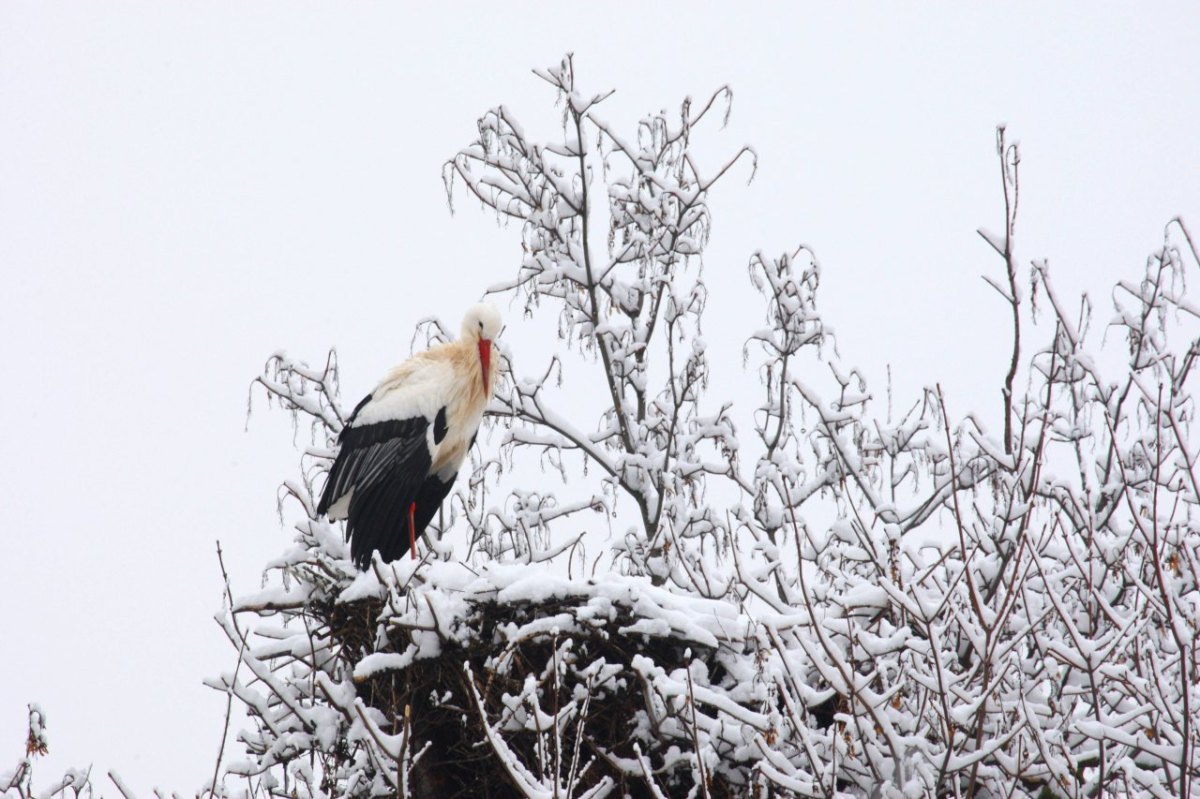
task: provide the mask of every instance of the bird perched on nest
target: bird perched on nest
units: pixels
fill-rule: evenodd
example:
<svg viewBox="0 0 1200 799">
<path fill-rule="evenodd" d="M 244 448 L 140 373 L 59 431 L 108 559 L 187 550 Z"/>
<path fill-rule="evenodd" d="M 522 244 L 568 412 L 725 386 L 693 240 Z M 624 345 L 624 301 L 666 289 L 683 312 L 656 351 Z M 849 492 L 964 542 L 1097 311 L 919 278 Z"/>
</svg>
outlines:
<svg viewBox="0 0 1200 799">
<path fill-rule="evenodd" d="M 462 463 L 475 438 L 484 410 L 494 390 L 499 364 L 492 357 L 493 340 L 501 330 L 501 316 L 493 304 L 479 304 L 467 310 L 458 340 L 432 347 L 397 366 L 356 407 L 339 435 L 340 449 L 328 476 L 317 511 L 332 520 L 346 519 L 353 560 L 360 569 L 368 567 L 374 550 L 386 561 L 395 560 L 407 551 L 416 557 L 416 541 L 449 493 Z"/>
</svg>

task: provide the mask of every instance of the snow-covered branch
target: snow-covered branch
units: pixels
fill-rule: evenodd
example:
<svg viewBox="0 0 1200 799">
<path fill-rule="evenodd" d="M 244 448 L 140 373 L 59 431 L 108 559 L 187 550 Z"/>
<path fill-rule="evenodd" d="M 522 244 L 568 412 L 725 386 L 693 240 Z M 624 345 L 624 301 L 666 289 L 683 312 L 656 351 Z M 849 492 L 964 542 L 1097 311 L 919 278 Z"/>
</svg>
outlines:
<svg viewBox="0 0 1200 799">
<path fill-rule="evenodd" d="M 311 431 L 299 478 L 284 483 L 282 509 L 295 524 L 295 544 L 269 565 L 265 590 L 232 601 L 217 621 L 239 656 L 239 667 L 209 684 L 242 704 L 251 724 L 213 792 L 295 797 L 446 796 L 603 797 L 1187 796 L 1200 790 L 1200 479 L 1192 393 L 1200 342 L 1200 306 L 1188 298 L 1186 277 L 1200 267 L 1187 227 L 1175 219 L 1139 278 L 1116 286 L 1111 318 L 1093 330 L 1091 299 L 1071 308 L 1040 261 L 1022 282 L 1014 253 L 1018 150 L 998 137 L 1006 205 L 1005 234 L 982 234 L 1005 262 L 1004 279 L 991 281 L 1013 313 L 1013 350 L 995 374 L 1005 403 L 998 433 L 934 384 L 898 407 L 840 354 L 817 302 L 822 266 L 808 246 L 782 256 L 752 255 L 747 272 L 764 300 L 762 322 L 745 330 L 744 367 L 762 392 L 748 409 L 715 382 L 701 323 L 713 300 L 699 268 L 712 226 L 708 196 L 727 174 L 757 166 L 748 147 L 705 171 L 691 147 L 709 121 L 733 99 L 727 88 L 624 130 L 600 117 L 608 92 L 583 92 L 572 59 L 537 73 L 561 102 L 562 136 L 534 142 L 504 105 L 480 117 L 475 139 L 446 162 L 445 186 L 520 224 L 519 262 L 490 289 L 556 333 L 542 362 L 503 349 L 502 381 L 458 490 L 432 525 L 425 557 L 353 569 L 339 528 L 314 514 L 316 496 L 343 421 L 333 356 L 318 370 L 276 354 L 255 385 Z M 417 339 L 447 336 L 436 320 L 426 320 Z"/>
</svg>

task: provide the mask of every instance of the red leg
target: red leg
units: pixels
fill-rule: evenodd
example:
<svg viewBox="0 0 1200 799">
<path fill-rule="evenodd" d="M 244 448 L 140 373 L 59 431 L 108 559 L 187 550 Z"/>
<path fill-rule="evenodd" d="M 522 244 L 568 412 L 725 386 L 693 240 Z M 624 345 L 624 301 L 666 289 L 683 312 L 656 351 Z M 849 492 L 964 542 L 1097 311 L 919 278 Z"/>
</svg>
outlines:
<svg viewBox="0 0 1200 799">
<path fill-rule="evenodd" d="M 416 559 L 416 546 L 415 525 L 414 516 L 416 507 L 416 503 L 412 502 L 409 507 L 408 516 L 410 539 L 410 553 L 412 559 Z"/>
</svg>

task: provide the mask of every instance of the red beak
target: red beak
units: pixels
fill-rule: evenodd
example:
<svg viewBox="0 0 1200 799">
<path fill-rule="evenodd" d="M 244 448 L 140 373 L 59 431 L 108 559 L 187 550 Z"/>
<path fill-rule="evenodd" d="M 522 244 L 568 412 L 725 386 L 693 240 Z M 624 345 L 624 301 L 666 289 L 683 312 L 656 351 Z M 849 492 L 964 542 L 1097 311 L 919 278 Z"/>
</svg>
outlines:
<svg viewBox="0 0 1200 799">
<path fill-rule="evenodd" d="M 478 348 L 482 371 L 482 377 L 485 393 L 489 390 L 490 363 L 491 349 L 492 343 L 490 339 L 480 339 L 478 343 Z"/>
</svg>

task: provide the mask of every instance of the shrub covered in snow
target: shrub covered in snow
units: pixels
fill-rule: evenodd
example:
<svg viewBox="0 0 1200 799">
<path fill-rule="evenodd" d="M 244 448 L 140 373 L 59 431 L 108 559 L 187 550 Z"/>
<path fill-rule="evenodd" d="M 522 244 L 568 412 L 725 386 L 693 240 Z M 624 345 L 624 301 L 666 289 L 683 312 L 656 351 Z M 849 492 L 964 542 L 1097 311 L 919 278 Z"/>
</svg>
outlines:
<svg viewBox="0 0 1200 799">
<path fill-rule="evenodd" d="M 59 777 L 49 784 L 43 782 L 40 788 L 35 788 L 34 775 L 36 758 L 48 754 L 49 748 L 46 713 L 38 703 L 28 705 L 27 732 L 24 755 L 19 759 L 15 768 L 10 771 L 0 773 L 0 796 L 16 799 L 53 799 L 57 797 L 64 799 L 91 799 L 96 793 L 91 766 L 66 769 Z M 107 777 L 125 799 L 132 799 L 130 792 L 115 770 L 110 770 Z"/>
<path fill-rule="evenodd" d="M 1013 310 L 1012 363 L 1002 365 L 1004 429 L 997 434 L 929 387 L 898 416 L 881 410 L 863 375 L 841 362 L 817 308 L 821 268 L 810 251 L 750 258 L 748 275 L 763 296 L 765 326 L 747 332 L 747 370 L 761 379 L 763 398 L 747 424 L 712 385 L 700 326 L 708 298 L 698 266 L 709 233 L 708 193 L 726 176 L 755 166 L 749 148 L 707 173 L 697 165 L 691 139 L 730 104 L 728 89 L 618 132 L 597 115 L 604 97 L 578 89 L 571 59 L 540 73 L 562 103 L 562 139 L 536 143 L 503 106 L 483 114 L 476 139 L 446 163 L 446 189 L 458 203 L 466 197 L 515 222 L 522 256 L 515 275 L 491 290 L 529 315 L 556 319 L 560 355 L 531 369 L 507 356 L 489 425 L 420 558 L 354 571 L 339 527 L 315 516 L 315 500 L 344 418 L 333 355 L 318 369 L 276 354 L 257 383 L 314 431 L 299 477 L 285 484 L 297 530 L 295 545 L 268 567 L 269 588 L 231 602 L 220 623 L 239 654 L 238 669 L 210 682 L 242 703 L 252 722 L 225 759 L 214 792 L 303 797 L 651 797 L 1182 796 L 1200 794 L 1200 695 L 1196 635 L 1200 609 L 1200 493 L 1192 389 L 1200 311 L 1185 298 L 1186 274 L 1200 264 L 1182 221 L 1173 220 L 1141 276 L 1115 287 L 1112 316 L 1095 325 L 1089 300 L 1074 308 L 1055 292 L 1047 266 L 1035 263 L 1026 281 L 1012 256 L 1018 193 L 1017 148 L 998 135 L 1006 211 L 1004 234 L 983 234 L 1004 262 L 994 286 Z M 564 370 L 606 398 L 596 418 L 584 418 L 558 386 Z M 427 339 L 445 335 L 436 322 L 424 323 Z"/>
</svg>

